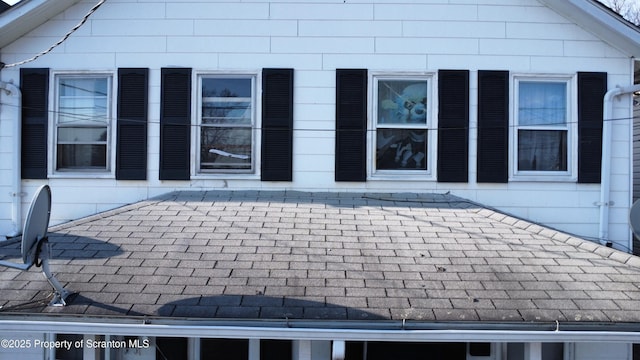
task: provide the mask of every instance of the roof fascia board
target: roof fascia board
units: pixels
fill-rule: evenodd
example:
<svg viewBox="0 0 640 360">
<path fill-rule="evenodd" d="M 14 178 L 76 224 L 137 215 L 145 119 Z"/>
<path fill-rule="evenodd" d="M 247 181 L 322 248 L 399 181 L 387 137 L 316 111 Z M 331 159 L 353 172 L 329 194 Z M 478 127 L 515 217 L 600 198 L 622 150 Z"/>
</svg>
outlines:
<svg viewBox="0 0 640 360">
<path fill-rule="evenodd" d="M 612 14 L 600 3 L 595 0 L 539 0 L 540 2 L 554 10 L 563 16 L 573 21 L 584 29 L 590 32 L 599 38 L 608 43 L 630 57 L 640 57 L 640 30 L 622 18 Z"/>
<path fill-rule="evenodd" d="M 59 14 L 80 0 L 23 0 L 1 14 L 0 15 L 0 48 L 1 48 L 13 42 L 53 17 Z"/>
</svg>

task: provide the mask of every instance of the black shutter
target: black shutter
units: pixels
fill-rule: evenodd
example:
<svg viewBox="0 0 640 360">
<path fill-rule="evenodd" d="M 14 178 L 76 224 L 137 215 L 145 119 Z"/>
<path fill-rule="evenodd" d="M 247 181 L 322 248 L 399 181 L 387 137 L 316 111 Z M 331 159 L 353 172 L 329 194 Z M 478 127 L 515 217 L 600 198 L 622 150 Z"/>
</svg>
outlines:
<svg viewBox="0 0 640 360">
<path fill-rule="evenodd" d="M 147 176 L 147 130 L 148 98 L 148 68 L 120 68 L 118 72 L 118 90 L 116 156 L 116 179 L 123 180 L 146 180 Z"/>
<path fill-rule="evenodd" d="M 262 78 L 262 140 L 261 163 L 261 181 L 292 181 L 293 109 L 293 69 L 263 69 Z"/>
<path fill-rule="evenodd" d="M 578 183 L 600 183 L 601 179 L 602 149 L 603 107 L 603 99 L 607 89 L 607 74 L 599 72 L 578 72 Z"/>
<path fill-rule="evenodd" d="M 478 133 L 477 166 L 477 181 L 488 183 L 504 183 L 508 182 L 509 98 L 509 73 L 505 71 L 487 71 L 479 70 L 478 75 Z"/>
<path fill-rule="evenodd" d="M 161 68 L 161 100 L 160 119 L 160 163 L 159 180 L 189 180 L 190 176 L 191 108 L 191 68 Z"/>
<path fill-rule="evenodd" d="M 439 182 L 468 182 L 468 150 L 469 128 L 469 70 L 440 70 L 438 77 L 438 102 L 439 106 L 438 121 L 438 155 L 437 178 Z"/>
<path fill-rule="evenodd" d="M 22 120 L 21 175 L 23 179 L 47 179 L 48 119 L 49 69 L 43 68 L 20 68 L 20 85 L 22 93 Z"/>
<path fill-rule="evenodd" d="M 366 138 L 367 116 L 367 69 L 336 69 L 336 138 L 335 181 L 353 181 L 362 182 L 366 181 Z"/>
</svg>

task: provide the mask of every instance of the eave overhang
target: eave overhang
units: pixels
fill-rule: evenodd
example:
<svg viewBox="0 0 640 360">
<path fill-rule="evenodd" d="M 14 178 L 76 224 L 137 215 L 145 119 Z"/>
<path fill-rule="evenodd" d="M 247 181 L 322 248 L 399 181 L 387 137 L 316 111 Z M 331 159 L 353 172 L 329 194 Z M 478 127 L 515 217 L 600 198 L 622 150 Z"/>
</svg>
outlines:
<svg viewBox="0 0 640 360">
<path fill-rule="evenodd" d="M 65 10 L 80 0 L 23 0 L 1 14 L 0 15 L 0 48 L 2 48 L 18 39 L 29 32 Z"/>
<path fill-rule="evenodd" d="M 640 58 L 640 28 L 627 21 L 599 2 L 595 0 L 539 0 L 539 1 L 580 26 L 585 30 L 588 31 L 630 57 Z"/>
</svg>

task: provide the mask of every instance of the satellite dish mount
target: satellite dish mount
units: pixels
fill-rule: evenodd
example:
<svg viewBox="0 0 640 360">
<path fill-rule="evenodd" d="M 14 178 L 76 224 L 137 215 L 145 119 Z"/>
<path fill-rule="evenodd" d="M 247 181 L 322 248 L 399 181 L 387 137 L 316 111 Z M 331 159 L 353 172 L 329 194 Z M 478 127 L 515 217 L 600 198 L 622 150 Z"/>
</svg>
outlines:
<svg viewBox="0 0 640 360">
<path fill-rule="evenodd" d="M 51 191 L 49 185 L 41 185 L 37 190 L 32 200 L 24 226 L 22 237 L 21 246 L 22 264 L 6 261 L 0 261 L 0 266 L 8 267 L 24 271 L 28 270 L 34 265 L 42 268 L 42 272 L 45 277 L 54 290 L 54 296 L 48 305 L 53 306 L 62 306 L 66 305 L 66 298 L 73 293 L 65 289 L 55 277 L 51 271 L 49 261 L 51 253 L 50 246 L 48 242 L 47 231 L 49 224 L 51 205 Z"/>
</svg>

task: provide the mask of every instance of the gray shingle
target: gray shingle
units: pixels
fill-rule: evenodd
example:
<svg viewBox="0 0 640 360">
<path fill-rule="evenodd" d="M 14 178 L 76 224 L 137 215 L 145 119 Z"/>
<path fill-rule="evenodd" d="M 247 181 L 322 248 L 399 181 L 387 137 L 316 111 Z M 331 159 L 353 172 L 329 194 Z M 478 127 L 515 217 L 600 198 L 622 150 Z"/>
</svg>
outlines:
<svg viewBox="0 0 640 360">
<path fill-rule="evenodd" d="M 52 228 L 49 235 L 56 258 L 51 263 L 60 280 L 79 293 L 66 308 L 45 307 L 50 288 L 36 268 L 26 272 L 0 268 L 0 312 L 8 312 L 105 316 L 158 316 L 214 318 L 358 320 L 481 321 L 513 323 L 558 321 L 587 322 L 640 321 L 640 260 L 633 256 L 516 218 L 449 195 L 276 192 L 238 192 L 210 191 L 173 193 Z M 19 258 L 17 244 L 0 246 L 0 259 Z"/>
</svg>

